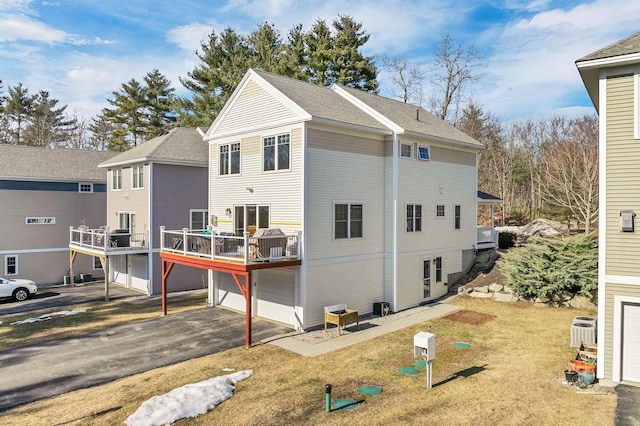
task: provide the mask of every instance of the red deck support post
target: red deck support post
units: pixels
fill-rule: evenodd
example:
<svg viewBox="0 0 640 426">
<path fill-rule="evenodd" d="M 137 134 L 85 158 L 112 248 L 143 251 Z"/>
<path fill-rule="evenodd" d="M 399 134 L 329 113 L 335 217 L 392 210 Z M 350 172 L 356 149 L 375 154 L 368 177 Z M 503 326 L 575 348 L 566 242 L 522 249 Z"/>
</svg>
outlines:
<svg viewBox="0 0 640 426">
<path fill-rule="evenodd" d="M 251 273 L 250 271 L 245 275 L 246 289 L 247 289 L 246 294 L 246 348 L 250 347 L 252 343 L 252 302 L 252 292 Z"/>
</svg>

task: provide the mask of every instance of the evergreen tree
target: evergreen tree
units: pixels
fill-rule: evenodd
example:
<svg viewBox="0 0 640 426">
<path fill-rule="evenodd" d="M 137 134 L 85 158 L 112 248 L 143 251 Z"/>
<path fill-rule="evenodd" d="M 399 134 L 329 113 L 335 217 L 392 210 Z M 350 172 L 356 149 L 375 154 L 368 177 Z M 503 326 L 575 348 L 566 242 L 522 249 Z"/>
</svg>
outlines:
<svg viewBox="0 0 640 426">
<path fill-rule="evenodd" d="M 248 40 L 248 45 L 251 52 L 250 63 L 250 67 L 258 68 L 265 71 L 276 73 L 282 73 L 284 67 L 282 64 L 284 49 L 280 33 L 274 26 L 265 22 L 249 35 Z"/>
<path fill-rule="evenodd" d="M 20 83 L 16 86 L 7 88 L 9 92 L 4 109 L 5 114 L 9 123 L 8 126 L 9 129 L 10 143 L 15 144 L 24 144 L 24 129 L 33 112 L 33 96 L 29 96 L 27 88 L 23 88 L 22 83 Z"/>
<path fill-rule="evenodd" d="M 306 81 L 305 62 L 305 35 L 302 24 L 298 24 L 291 29 L 289 33 L 287 43 L 283 44 L 281 58 L 281 74 L 288 77 Z"/>
<path fill-rule="evenodd" d="M 132 146 L 136 146 L 144 141 L 144 136 L 146 132 L 146 125 L 148 121 L 148 114 L 146 108 L 145 90 L 137 80 L 131 79 L 128 83 L 123 83 L 119 92 L 112 92 L 114 98 L 106 100 L 115 108 L 111 109 L 107 108 L 103 109 L 103 116 L 112 123 L 116 125 L 116 129 L 111 133 L 111 138 L 109 142 L 110 149 L 121 151 L 125 151 Z"/>
<path fill-rule="evenodd" d="M 333 40 L 330 30 L 325 21 L 318 19 L 311 29 L 305 36 L 305 43 L 307 51 L 305 56 L 306 60 L 306 68 L 307 80 L 316 84 L 323 86 L 327 86 L 336 81 L 332 75 L 332 69 L 333 65 L 332 60 L 335 56 L 332 51 L 333 49 Z"/>
<path fill-rule="evenodd" d="M 377 72 L 372 57 L 365 57 L 361 52 L 362 46 L 368 41 L 370 36 L 362 28 L 362 24 L 354 21 L 352 17 L 344 15 L 338 15 L 340 16 L 332 22 L 336 32 L 334 40 L 332 71 L 334 81 L 340 84 L 362 90 L 372 92 L 377 90 L 378 84 L 376 80 Z"/>
<path fill-rule="evenodd" d="M 171 87 L 171 81 L 160 73 L 158 69 L 154 69 L 143 78 L 146 85 L 144 89 L 144 96 L 146 101 L 147 117 L 148 121 L 145 131 L 148 138 L 159 136 L 168 130 L 176 121 L 176 115 L 174 110 L 175 98 L 175 88 Z"/>
<path fill-rule="evenodd" d="M 580 294 L 588 296 L 597 289 L 597 261 L 598 257 L 597 238 L 591 235 L 561 238 L 534 238 L 524 247 L 511 250 L 505 254 L 499 264 L 500 271 L 508 278 L 510 287 L 520 295 L 526 298 L 532 299 L 539 298 L 543 301 L 551 301 L 558 296 Z"/>
<path fill-rule="evenodd" d="M 49 92 L 45 91 L 41 91 L 33 97 L 31 115 L 28 119 L 29 123 L 25 128 L 24 135 L 24 143 L 27 145 L 52 148 L 62 146 L 67 143 L 70 138 L 70 133 L 74 130 L 77 123 L 75 119 L 68 119 L 65 115 L 66 105 L 56 109 L 59 100 L 49 98 Z"/>
</svg>

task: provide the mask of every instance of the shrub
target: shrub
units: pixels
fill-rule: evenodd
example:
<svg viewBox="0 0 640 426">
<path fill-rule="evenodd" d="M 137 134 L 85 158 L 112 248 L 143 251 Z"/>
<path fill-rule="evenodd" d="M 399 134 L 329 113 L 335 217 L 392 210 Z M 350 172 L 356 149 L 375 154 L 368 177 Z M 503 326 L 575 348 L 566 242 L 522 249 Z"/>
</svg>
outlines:
<svg viewBox="0 0 640 426">
<path fill-rule="evenodd" d="M 516 243 L 517 239 L 517 234 L 510 232 L 500 232 L 499 234 L 498 241 L 498 245 L 500 249 L 508 249 L 514 247 Z"/>
<path fill-rule="evenodd" d="M 553 300 L 554 296 L 564 294 L 574 295 L 578 293 L 589 297 L 593 291 L 597 289 L 597 260 L 598 256 L 597 239 L 594 235 L 582 236 L 555 238 L 550 239 L 538 237 L 532 238 L 526 246 L 509 251 L 503 255 L 499 265 L 501 271 L 509 281 L 509 286 L 521 296 L 531 299 L 539 298 L 544 301 Z"/>
</svg>

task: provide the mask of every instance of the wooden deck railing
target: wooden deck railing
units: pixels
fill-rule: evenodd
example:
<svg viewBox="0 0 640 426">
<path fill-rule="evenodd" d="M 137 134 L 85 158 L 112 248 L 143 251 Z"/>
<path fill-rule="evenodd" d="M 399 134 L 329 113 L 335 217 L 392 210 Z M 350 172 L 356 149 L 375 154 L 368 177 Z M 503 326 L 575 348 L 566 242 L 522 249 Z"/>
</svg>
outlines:
<svg viewBox="0 0 640 426">
<path fill-rule="evenodd" d="M 131 233 L 124 230 L 116 230 L 110 231 L 109 228 L 91 229 L 84 227 L 74 228 L 70 227 L 69 245 L 71 245 L 107 252 L 141 250 L 147 249 L 149 238 L 148 231 L 140 233 Z"/>
</svg>

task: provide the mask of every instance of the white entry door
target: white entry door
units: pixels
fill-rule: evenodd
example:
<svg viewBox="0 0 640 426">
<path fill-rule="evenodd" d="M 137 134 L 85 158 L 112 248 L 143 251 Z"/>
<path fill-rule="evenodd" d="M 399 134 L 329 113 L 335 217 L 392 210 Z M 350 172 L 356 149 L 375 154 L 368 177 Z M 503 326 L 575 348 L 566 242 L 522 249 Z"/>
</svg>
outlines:
<svg viewBox="0 0 640 426">
<path fill-rule="evenodd" d="M 622 380 L 640 382 L 640 305 L 625 304 L 623 310 L 623 340 L 622 363 Z"/>
</svg>

